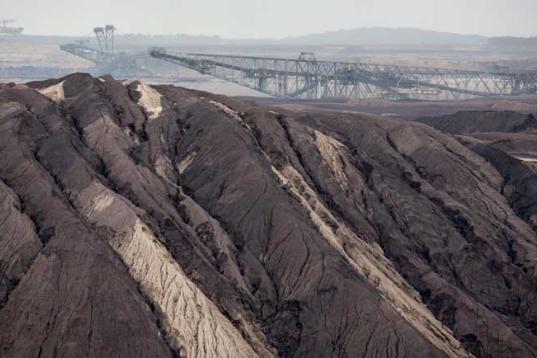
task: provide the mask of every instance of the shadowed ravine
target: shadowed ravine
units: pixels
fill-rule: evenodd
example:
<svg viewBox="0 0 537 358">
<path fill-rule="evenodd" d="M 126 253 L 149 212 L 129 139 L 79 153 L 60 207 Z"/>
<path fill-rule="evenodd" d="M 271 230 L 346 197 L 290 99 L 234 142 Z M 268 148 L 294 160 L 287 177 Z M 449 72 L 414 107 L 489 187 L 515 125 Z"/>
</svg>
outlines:
<svg viewBox="0 0 537 358">
<path fill-rule="evenodd" d="M 77 74 L 58 80 L 22 85 L 0 85 L 0 357 L 537 357 L 537 187 L 534 118 L 517 118 L 512 126 L 502 123 L 479 130 L 479 122 L 466 131 L 459 118 L 441 118 L 440 132 L 424 124 L 353 114 L 303 114 L 267 108 L 215 95 L 166 86 L 156 86 Z M 435 119 L 422 120 L 435 127 Z"/>
</svg>

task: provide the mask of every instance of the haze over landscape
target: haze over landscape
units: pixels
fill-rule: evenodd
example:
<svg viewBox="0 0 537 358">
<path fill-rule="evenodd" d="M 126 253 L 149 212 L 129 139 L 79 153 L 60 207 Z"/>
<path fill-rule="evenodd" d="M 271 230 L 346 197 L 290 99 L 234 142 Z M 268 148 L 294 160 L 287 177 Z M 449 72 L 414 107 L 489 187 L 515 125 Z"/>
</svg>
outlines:
<svg viewBox="0 0 537 358">
<path fill-rule="evenodd" d="M 1 0 L 2 17 L 18 19 L 26 28 L 28 34 L 55 35 L 87 35 L 97 23 L 114 23 L 123 33 L 174 34 L 178 33 L 216 35 L 226 38 L 282 38 L 343 29 L 366 27 L 415 28 L 464 34 L 476 34 L 488 36 L 537 36 L 537 25 L 535 21 L 537 2 L 530 0 L 453 0 L 449 1 L 435 0 L 410 0 L 404 1 L 382 0 L 345 0 L 319 1 L 297 0 L 290 1 L 280 0 L 236 0 L 224 1 L 202 0 L 130 0 L 108 1 L 104 0 L 84 1 L 55 0 L 47 1 L 23 0 L 17 1 Z"/>
<path fill-rule="evenodd" d="M 330 1 L 282 0 L 93 0 L 0 0 L 0 358 L 537 358 L 537 28 L 535 0 L 334 0 Z"/>
</svg>

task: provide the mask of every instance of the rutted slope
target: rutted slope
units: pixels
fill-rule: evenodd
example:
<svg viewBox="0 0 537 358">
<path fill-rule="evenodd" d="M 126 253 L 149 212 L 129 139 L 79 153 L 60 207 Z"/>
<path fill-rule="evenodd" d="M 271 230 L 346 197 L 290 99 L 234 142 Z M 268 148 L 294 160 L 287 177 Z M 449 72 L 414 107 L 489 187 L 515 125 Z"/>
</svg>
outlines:
<svg viewBox="0 0 537 358">
<path fill-rule="evenodd" d="M 20 280 L 28 269 L 30 264 L 41 249 L 41 243 L 37 235 L 33 224 L 29 218 L 21 212 L 21 203 L 16 194 L 0 180 L 0 222 L 3 230 L 0 233 L 0 308 L 4 305 L 12 289 Z"/>
<path fill-rule="evenodd" d="M 531 161 L 527 162 L 512 156 L 501 150 L 493 145 L 474 145 L 470 146 L 484 157 L 488 159 L 497 169 L 501 173 L 505 179 L 503 190 L 504 195 L 510 200 L 511 205 L 518 216 L 529 223 L 536 232 L 537 230 L 537 169 Z"/>
<path fill-rule="evenodd" d="M 127 130 L 123 132 L 113 119 L 113 112 L 107 113 L 106 103 L 102 103 L 95 118 L 92 106 L 80 108 L 77 119 L 82 136 L 82 144 L 87 144 L 89 151 L 98 163 L 85 163 L 85 157 L 70 143 L 79 141 L 78 137 L 66 138 L 56 129 L 43 144 L 39 152 L 44 164 L 57 179 L 64 191 L 70 193 L 70 199 L 81 215 L 97 227 L 107 229 L 111 246 L 116 250 L 130 270 L 132 276 L 141 286 L 142 291 L 155 308 L 155 312 L 169 344 L 182 356 L 204 357 L 211 356 L 240 356 L 249 357 L 257 356 L 241 334 L 184 273 L 141 218 L 147 218 L 143 211 L 99 182 L 114 186 L 107 178 L 120 185 L 124 175 L 137 178 L 144 195 L 157 195 L 157 190 L 169 195 L 164 185 L 152 171 L 135 164 L 128 154 L 134 144 Z M 95 171 L 98 177 L 82 181 L 73 179 L 81 168 L 85 171 Z M 253 343 L 264 356 L 271 355 L 253 336 Z M 77 165 L 67 166 L 55 158 L 68 158 Z M 148 193 L 143 185 L 152 186 L 155 191 Z M 77 106 L 79 98 L 74 98 L 73 108 Z M 64 146 L 57 146 L 59 140 L 63 141 Z M 106 177 L 99 177 L 103 172 Z"/>
<path fill-rule="evenodd" d="M 253 357 L 257 356 L 236 329 L 194 283 L 192 283 L 147 226 L 137 216 L 134 208 L 122 198 L 98 183 L 94 183 L 80 193 L 78 201 L 82 213 L 95 225 L 103 226 L 113 231 L 115 235 L 110 244 L 119 254 L 130 270 L 132 276 L 141 286 L 144 292 L 161 312 L 164 328 L 170 341 L 181 354 L 187 357 Z"/>
<path fill-rule="evenodd" d="M 194 91 L 74 75 L 63 79 L 29 84 L 43 93 L 24 86 L 0 86 L 0 190 L 1 206 L 10 210 L 5 223 L 25 229 L 25 250 L 9 245 L 22 264 L 0 277 L 10 286 L 7 303 L 0 311 L 0 347 L 7 356 L 40 356 L 69 355 L 153 357 L 175 355 L 193 357 L 245 356 L 386 357 L 537 356 L 537 323 L 536 233 L 520 216 L 505 188 L 501 173 L 453 138 L 419 125 L 364 116 L 346 115 L 301 116 L 291 112 L 277 112 Z M 111 321 L 103 319 L 112 312 L 122 317 Z M 11 238 L 0 235 L 0 244 Z"/>
<path fill-rule="evenodd" d="M 422 130 L 396 121 L 383 121 L 376 118 L 362 118 L 358 121 L 352 116 L 320 116 L 318 121 L 303 115 L 298 122 L 291 118 L 293 114 L 274 114 L 286 128 L 282 130 L 255 111 L 248 117 L 266 151 L 282 162 L 289 161 L 297 168 L 304 168 L 303 172 L 336 215 L 349 221 L 367 239 L 377 237 L 386 254 L 413 286 L 417 288 L 430 308 L 476 355 L 491 354 L 495 356 L 510 355 L 534 355 L 526 343 L 535 340 L 529 332 L 532 326 L 531 321 L 522 313 L 522 327 L 514 327 L 511 319 L 501 322 L 506 311 L 493 302 L 498 298 L 488 297 L 491 282 L 483 282 L 483 292 L 477 283 L 498 274 L 496 268 L 486 263 L 491 257 L 501 259 L 513 278 L 525 270 L 533 271 L 534 235 L 511 211 L 501 193 L 501 177 L 481 159 L 454 141 L 433 131 Z M 322 165 L 322 156 L 313 144 L 314 132 L 302 129 L 304 124 L 331 132 L 350 148 L 352 156 L 337 166 L 345 168 L 353 190 L 342 190 L 328 165 Z M 497 238 L 497 243 L 491 243 L 493 248 L 500 244 L 500 249 L 474 258 L 460 255 L 460 250 L 470 248 L 456 244 L 462 235 L 462 242 L 469 240 L 472 246 L 478 247 L 475 238 Z M 509 213 L 508 226 L 503 227 L 499 235 L 492 232 L 478 234 L 478 230 L 486 229 L 492 212 L 495 221 L 503 222 L 503 212 Z M 527 267 L 518 272 L 510 269 L 512 251 L 504 246 L 505 234 L 510 236 L 509 243 L 518 252 L 517 261 L 525 260 Z M 523 287 L 534 287 L 534 277 L 520 277 L 516 280 Z M 522 306 L 532 305 L 532 288 L 527 297 L 521 292 Z M 292 147 L 279 144 L 276 136 L 288 136 Z M 486 270 L 477 271 L 465 261 L 472 261 Z M 471 219 L 465 217 L 480 207 L 478 216 Z M 512 299 L 513 292 L 505 292 L 506 304 Z M 500 315 L 489 312 L 489 308 L 499 309 Z M 466 231 L 474 227 L 480 227 L 475 233 Z M 460 277 L 473 283 L 467 287 Z M 505 290 L 500 284 L 491 289 Z M 514 292 L 509 281 L 506 288 Z M 496 229 L 498 224 L 491 222 L 490 226 Z M 488 247 L 479 243 L 480 250 Z M 479 184 L 474 189 L 470 183 Z M 523 339 L 517 338 L 516 334 L 521 334 Z"/>
<path fill-rule="evenodd" d="M 427 124 L 437 129 L 447 133 L 457 134 L 483 132 L 514 132 L 530 130 L 537 130 L 537 120 L 532 114 L 528 115 L 515 112 L 501 111 L 463 111 L 451 115 L 421 118 L 416 121 Z"/>
<path fill-rule="evenodd" d="M 436 320 L 420 301 L 419 294 L 413 290 L 392 266 L 386 258 L 378 245 L 366 243 L 335 217 L 324 205 L 315 192 L 293 166 L 286 165 L 280 170 L 272 166 L 272 169 L 286 189 L 304 208 L 321 235 L 356 271 L 363 278 L 370 282 L 404 319 L 422 334 L 433 344 L 450 356 L 463 356 L 467 355 L 460 347 L 460 343 L 455 340 L 449 330 Z M 344 170 L 345 163 L 341 159 L 346 149 L 344 145 L 333 138 L 325 135 L 318 131 L 314 131 L 315 144 L 324 161 L 330 168 L 338 183 L 346 191 L 348 187 L 348 180 L 345 175 Z M 243 124 L 244 122 L 237 112 L 233 112 L 230 108 L 218 102 L 212 101 L 217 107 Z M 271 162 L 270 156 L 263 152 Z M 251 132 L 251 127 L 245 124 Z"/>
<path fill-rule="evenodd" d="M 50 357 L 60 355 L 68 357 L 86 356 L 91 357 L 118 356 L 147 357 L 172 357 L 172 352 L 162 340 L 154 317 L 122 263 L 102 238 L 101 234 L 79 217 L 51 176 L 34 156 L 39 141 L 44 138 L 50 125 L 57 124 L 60 119 L 55 106 L 43 97 L 36 96 L 29 90 L 15 87 L 0 95 L 1 106 L 9 102 L 11 97 L 17 97 L 22 104 L 27 100 L 34 102 L 31 106 L 21 107 L 16 111 L 8 111 L 0 113 L 0 178 L 19 198 L 27 215 L 32 218 L 41 241 L 44 246 L 11 293 L 7 302 L 0 310 L 0 350 L 2 357 Z M 41 118 L 28 111 L 27 107 L 44 109 Z M 12 223 L 3 221 L 2 231 L 8 232 Z M 24 230 L 31 231 L 34 225 L 26 225 Z"/>
<path fill-rule="evenodd" d="M 537 199 L 535 195 L 537 186 L 536 166 L 537 156 L 537 144 L 536 119 L 531 115 L 525 115 L 512 112 L 466 112 L 444 117 L 430 118 L 422 121 L 437 129 L 450 132 L 457 127 L 456 133 L 467 133 L 457 137 L 461 142 L 487 159 L 498 171 L 504 178 L 502 191 L 519 217 L 528 222 L 536 230 Z"/>
</svg>

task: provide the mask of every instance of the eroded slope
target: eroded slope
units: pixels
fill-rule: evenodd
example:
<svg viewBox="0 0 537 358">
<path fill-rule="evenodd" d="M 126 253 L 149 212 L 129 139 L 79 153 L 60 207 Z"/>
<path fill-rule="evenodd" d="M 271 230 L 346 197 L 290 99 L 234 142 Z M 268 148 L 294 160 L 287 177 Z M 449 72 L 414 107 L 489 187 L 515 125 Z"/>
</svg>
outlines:
<svg viewBox="0 0 537 358">
<path fill-rule="evenodd" d="M 0 312 L 0 351 L 4 357 L 94 356 L 129 357 L 183 356 L 188 357 L 358 357 L 469 357 L 537 356 L 536 233 L 504 190 L 504 174 L 455 139 L 422 125 L 355 115 L 300 115 L 290 112 L 277 112 L 224 98 L 182 89 L 74 75 L 58 80 L 0 88 L 0 196 L 3 215 L 0 257 L 10 258 L 0 266 L 0 292 L 4 297 Z"/>
</svg>

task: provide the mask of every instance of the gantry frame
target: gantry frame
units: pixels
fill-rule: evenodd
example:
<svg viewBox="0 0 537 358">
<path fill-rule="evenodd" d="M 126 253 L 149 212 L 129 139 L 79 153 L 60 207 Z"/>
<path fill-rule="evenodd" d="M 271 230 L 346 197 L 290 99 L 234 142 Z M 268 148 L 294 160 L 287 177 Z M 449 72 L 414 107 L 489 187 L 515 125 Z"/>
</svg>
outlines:
<svg viewBox="0 0 537 358">
<path fill-rule="evenodd" d="M 421 99 L 456 99 L 474 97 L 509 96 L 537 93 L 537 72 L 490 72 L 446 69 L 411 66 L 402 66 L 352 62 L 328 61 L 319 61 L 311 54 L 302 54 L 298 59 L 197 53 L 177 54 L 169 53 L 163 49 L 151 49 L 150 56 L 188 68 L 198 72 L 238 84 L 275 97 L 316 99 L 333 98 L 377 98 L 400 99 L 408 98 Z"/>
</svg>

